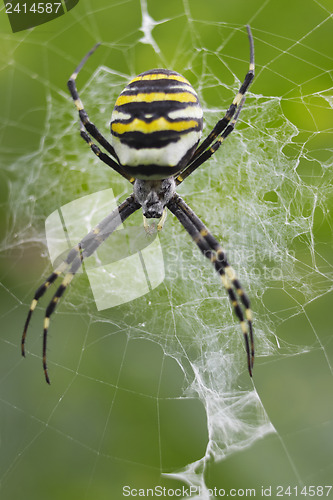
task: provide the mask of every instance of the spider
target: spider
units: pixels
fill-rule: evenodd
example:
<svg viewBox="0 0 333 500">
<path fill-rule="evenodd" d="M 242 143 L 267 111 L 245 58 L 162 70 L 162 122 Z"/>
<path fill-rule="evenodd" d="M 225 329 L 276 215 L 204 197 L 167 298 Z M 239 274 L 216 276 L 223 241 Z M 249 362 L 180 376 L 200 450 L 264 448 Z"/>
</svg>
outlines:
<svg viewBox="0 0 333 500">
<path fill-rule="evenodd" d="M 245 95 L 254 77 L 254 46 L 251 28 L 247 26 L 250 49 L 250 60 L 249 69 L 237 94 L 227 111 L 199 146 L 203 125 L 203 112 L 195 90 L 185 78 L 176 72 L 164 69 L 155 69 L 142 73 L 130 81 L 117 99 L 111 118 L 111 144 L 90 120 L 77 91 L 76 79 L 81 69 L 100 44 L 96 44 L 84 57 L 68 81 L 68 88 L 79 114 L 81 124 L 80 135 L 98 158 L 128 180 L 133 186 L 133 193 L 95 227 L 69 252 L 66 259 L 57 267 L 35 292 L 25 324 L 21 342 L 21 352 L 25 357 L 25 340 L 32 314 L 39 300 L 60 275 L 65 273 L 64 277 L 47 307 L 44 319 L 42 361 L 46 382 L 50 383 L 46 361 L 47 337 L 51 315 L 85 258 L 90 256 L 115 230 L 124 221 L 138 209 L 142 208 L 145 228 L 149 228 L 146 220 L 152 218 L 159 219 L 158 230 L 162 228 L 166 215 L 166 209 L 170 210 L 190 235 L 205 257 L 209 259 L 217 272 L 230 299 L 234 311 L 240 322 L 245 342 L 248 371 L 252 377 L 254 357 L 254 345 L 250 302 L 245 292 L 219 243 L 193 211 L 177 193 L 176 188 L 191 174 L 214 154 L 234 128 L 245 100 Z M 107 152 L 103 152 L 91 137 Z"/>
</svg>

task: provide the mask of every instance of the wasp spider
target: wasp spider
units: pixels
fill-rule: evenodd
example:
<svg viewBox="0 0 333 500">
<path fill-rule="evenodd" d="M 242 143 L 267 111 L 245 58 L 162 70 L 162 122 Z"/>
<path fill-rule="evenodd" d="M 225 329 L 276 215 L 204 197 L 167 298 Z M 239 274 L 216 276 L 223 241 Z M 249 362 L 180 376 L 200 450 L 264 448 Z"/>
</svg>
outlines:
<svg viewBox="0 0 333 500">
<path fill-rule="evenodd" d="M 21 343 L 22 355 L 25 356 L 25 342 L 28 325 L 39 300 L 60 275 L 64 273 L 63 279 L 46 309 L 43 334 L 43 367 L 46 380 L 50 384 L 46 360 L 47 336 L 51 314 L 85 258 L 91 255 L 120 224 L 138 209 L 142 208 L 145 226 L 148 218 L 159 218 L 158 230 L 162 228 L 167 208 L 173 213 L 205 256 L 210 260 L 217 272 L 229 296 L 234 311 L 240 322 L 245 341 L 248 371 L 252 377 L 254 348 L 250 302 L 242 287 L 221 246 L 199 218 L 176 192 L 176 187 L 215 153 L 234 128 L 245 100 L 245 94 L 254 76 L 254 46 L 250 27 L 247 27 L 250 49 L 250 64 L 245 79 L 231 105 L 206 138 L 199 144 L 203 126 L 203 113 L 196 92 L 187 80 L 176 72 L 164 69 L 156 69 L 144 72 L 129 82 L 116 101 L 111 120 L 111 142 L 107 141 L 89 118 L 76 88 L 76 79 L 84 64 L 97 48 L 99 43 L 85 56 L 68 81 L 68 88 L 78 111 L 81 123 L 81 135 L 97 157 L 133 184 L 133 193 L 73 248 L 69 252 L 65 261 L 59 265 L 36 291 L 25 324 Z M 92 138 L 106 151 L 102 151 Z"/>
</svg>

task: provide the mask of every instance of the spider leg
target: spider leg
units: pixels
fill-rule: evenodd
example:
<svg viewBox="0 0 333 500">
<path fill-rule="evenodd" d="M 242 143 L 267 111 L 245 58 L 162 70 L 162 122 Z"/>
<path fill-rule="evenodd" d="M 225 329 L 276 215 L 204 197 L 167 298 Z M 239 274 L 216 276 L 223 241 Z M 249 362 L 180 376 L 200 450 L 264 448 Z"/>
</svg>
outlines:
<svg viewBox="0 0 333 500">
<path fill-rule="evenodd" d="M 120 165 L 113 160 L 106 154 L 101 151 L 97 145 L 93 143 L 93 142 L 85 130 L 83 126 L 81 127 L 80 134 L 81 136 L 90 147 L 93 152 L 99 159 L 112 168 L 126 179 L 133 184 L 135 179 L 129 175 L 122 169 Z"/>
<path fill-rule="evenodd" d="M 201 251 L 212 263 L 221 278 L 222 283 L 228 294 L 231 303 L 236 315 L 240 322 L 244 338 L 247 357 L 248 370 L 251 377 L 254 363 L 254 344 L 252 322 L 252 313 L 250 307 L 250 302 L 233 269 L 228 262 L 225 252 L 217 241 L 202 222 L 195 214 L 179 195 L 175 194 L 167 206 L 170 210 L 177 218 L 190 235 Z M 239 299 L 245 310 L 245 317 L 242 309 L 240 305 Z"/>
<path fill-rule="evenodd" d="M 82 60 L 69 79 L 67 83 L 68 88 L 73 100 L 76 107 L 79 113 L 80 120 L 87 131 L 99 144 L 105 148 L 105 149 L 116 161 L 109 158 L 110 163 L 107 164 L 117 171 L 117 166 L 119 170 L 118 160 L 117 156 L 112 146 L 104 137 L 95 125 L 91 122 L 82 102 L 79 96 L 76 85 L 76 79 L 80 71 L 88 59 L 96 50 L 99 47 L 100 43 L 97 43 L 85 56 Z"/>
<path fill-rule="evenodd" d="M 207 149 L 224 130 L 229 128 L 228 126 L 237 109 L 237 115 L 233 122 L 233 126 L 225 136 L 224 139 L 232 131 L 239 115 L 242 106 L 244 102 L 244 97 L 254 77 L 254 71 L 255 67 L 254 58 L 254 46 L 252 34 L 250 27 L 247 24 L 247 29 L 250 46 L 250 59 L 249 70 L 235 98 L 222 119 L 218 121 L 218 122 L 207 137 L 197 148 L 192 157 L 188 166 L 184 170 L 176 179 L 178 184 L 182 182 L 189 175 L 199 166 L 211 156 L 217 150 L 219 146 L 212 151 L 210 155 L 204 155 Z M 200 158 L 202 160 L 197 162 Z M 211 147 L 210 149 L 207 151 L 211 151 Z"/>
<path fill-rule="evenodd" d="M 24 349 L 27 331 L 31 318 L 32 314 L 36 307 L 39 299 L 45 294 L 51 283 L 55 282 L 62 272 L 67 271 L 61 283 L 47 307 L 44 320 L 43 339 L 43 366 L 46 382 L 50 383 L 47 369 L 46 358 L 47 337 L 51 315 L 55 309 L 62 296 L 80 267 L 84 259 L 92 255 L 97 248 L 113 233 L 118 226 L 140 207 L 140 204 L 136 202 L 133 195 L 131 195 L 109 215 L 102 220 L 99 224 L 82 239 L 80 243 L 70 250 L 66 259 L 47 279 L 37 290 L 31 305 L 24 327 L 21 343 L 22 356 L 25 356 L 25 349 Z"/>
<path fill-rule="evenodd" d="M 27 332 L 30 322 L 33 313 L 37 305 L 39 300 L 46 292 L 52 283 L 54 283 L 57 279 L 68 267 L 74 259 L 76 254 L 78 250 L 78 247 L 74 247 L 68 254 L 66 260 L 59 265 L 40 286 L 36 291 L 33 299 L 26 319 L 22 336 L 21 341 L 21 352 L 23 357 L 25 357 L 25 344 Z"/>
<path fill-rule="evenodd" d="M 186 167 L 184 171 L 179 174 L 176 178 L 176 183 L 177 187 L 180 184 L 192 173 L 201 165 L 209 159 L 218 149 L 224 141 L 230 134 L 234 130 L 236 122 L 238 118 L 242 108 L 245 101 L 245 96 L 244 96 L 231 123 L 226 127 L 224 131 L 218 139 L 206 150 L 195 160 Z"/>
</svg>

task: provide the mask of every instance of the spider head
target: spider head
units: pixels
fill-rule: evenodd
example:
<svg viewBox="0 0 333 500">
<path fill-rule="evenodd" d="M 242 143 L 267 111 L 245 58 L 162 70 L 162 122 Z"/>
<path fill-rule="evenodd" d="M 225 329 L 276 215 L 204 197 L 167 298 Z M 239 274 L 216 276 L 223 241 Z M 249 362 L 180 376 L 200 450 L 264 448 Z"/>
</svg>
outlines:
<svg viewBox="0 0 333 500">
<path fill-rule="evenodd" d="M 142 205 L 143 215 L 147 218 L 161 218 L 165 207 L 169 202 L 175 192 L 176 183 L 173 177 L 160 180 L 150 180 L 136 179 L 134 185 L 134 193 L 136 200 Z"/>
</svg>

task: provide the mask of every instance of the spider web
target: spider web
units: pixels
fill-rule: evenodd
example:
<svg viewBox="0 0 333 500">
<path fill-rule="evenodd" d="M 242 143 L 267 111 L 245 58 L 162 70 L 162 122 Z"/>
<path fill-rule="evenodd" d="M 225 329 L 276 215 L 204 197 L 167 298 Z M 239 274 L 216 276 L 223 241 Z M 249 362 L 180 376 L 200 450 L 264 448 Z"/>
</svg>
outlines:
<svg viewBox="0 0 333 500">
<path fill-rule="evenodd" d="M 140 488 L 166 487 L 168 497 L 178 488 L 191 488 L 191 498 L 212 499 L 214 486 L 221 490 L 254 488 L 260 497 L 261 487 L 330 485 L 333 469 L 332 341 L 329 314 L 332 297 L 332 22 L 332 13 L 327 3 L 309 0 L 301 5 L 306 17 L 295 27 L 296 6 L 266 1 L 220 6 L 220 2 L 168 2 L 164 6 L 145 0 L 81 2 L 74 10 L 50 24 L 46 34 L 38 28 L 12 35 L 4 17 L 1 38 L 6 49 L 2 55 L 1 212 L 3 222 L 1 250 L 1 382 L 2 498 L 38 497 L 59 498 L 123 498 L 123 487 Z M 86 272 L 76 277 L 51 321 L 48 356 L 52 387 L 46 387 L 41 368 L 41 332 L 47 298 L 38 305 L 27 337 L 27 360 L 19 357 L 20 334 L 35 289 L 51 269 L 45 237 L 45 221 L 49 215 L 77 199 L 111 188 L 118 202 L 129 194 L 131 187 L 94 157 L 78 135 L 77 115 L 64 83 L 85 52 L 98 40 L 104 42 L 79 76 L 78 89 L 91 118 L 107 137 L 112 104 L 131 76 L 154 67 L 169 67 L 185 75 L 195 87 L 204 109 L 206 134 L 231 102 L 248 68 L 249 51 L 245 23 L 252 26 L 256 53 L 256 76 L 236 129 L 220 151 L 180 186 L 179 192 L 227 249 L 228 256 L 252 302 L 254 313 L 256 356 L 253 381 L 248 375 L 241 331 L 213 269 L 170 214 L 158 239 L 163 252 L 164 280 L 145 295 L 115 307 L 98 311 Z M 127 229 L 143 224 L 139 212 L 124 224 Z M 150 270 L 158 274 L 162 262 L 151 257 Z M 101 290 L 106 294 L 111 284 L 106 280 Z"/>
</svg>

